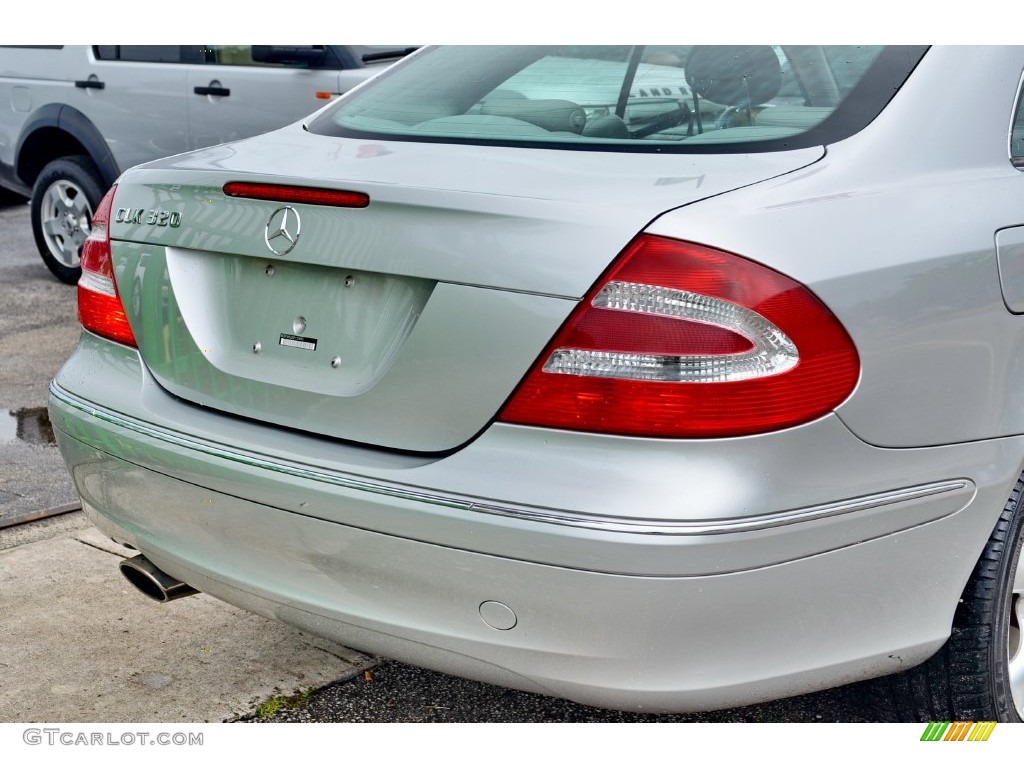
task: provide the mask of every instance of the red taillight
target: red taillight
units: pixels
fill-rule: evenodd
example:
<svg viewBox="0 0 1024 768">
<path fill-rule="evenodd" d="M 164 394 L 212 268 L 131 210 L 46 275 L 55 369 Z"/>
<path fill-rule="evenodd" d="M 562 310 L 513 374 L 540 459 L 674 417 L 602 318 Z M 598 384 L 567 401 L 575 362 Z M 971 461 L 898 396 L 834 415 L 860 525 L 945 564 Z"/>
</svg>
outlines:
<svg viewBox="0 0 1024 768">
<path fill-rule="evenodd" d="M 804 423 L 830 412 L 850 395 L 859 378 L 859 359 L 851 338 L 830 310 L 805 287 L 782 274 L 737 255 L 686 242 L 646 235 L 636 238 L 576 308 L 499 414 L 505 422 L 623 435 L 682 438 L 738 436 L 761 433 Z"/>
<path fill-rule="evenodd" d="M 112 263 L 110 240 L 108 228 L 116 184 L 106 193 L 96 210 L 91 223 L 91 231 L 82 248 L 81 260 L 82 274 L 78 284 L 78 306 L 80 322 L 87 330 L 112 340 L 131 346 L 137 346 L 133 333 L 129 325 L 115 282 Z"/>
<path fill-rule="evenodd" d="M 229 182 L 223 186 L 223 193 L 228 196 L 288 203 L 300 203 L 339 207 L 363 208 L 369 206 L 369 196 L 364 193 L 350 191 L 276 184 L 241 182 Z"/>
</svg>

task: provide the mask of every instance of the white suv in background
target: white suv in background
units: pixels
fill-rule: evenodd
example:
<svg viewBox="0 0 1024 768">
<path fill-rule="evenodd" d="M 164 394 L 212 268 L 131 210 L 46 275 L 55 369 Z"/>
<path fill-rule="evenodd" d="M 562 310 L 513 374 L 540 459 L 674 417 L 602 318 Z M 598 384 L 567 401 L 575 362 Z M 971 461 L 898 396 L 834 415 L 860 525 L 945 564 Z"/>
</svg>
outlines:
<svg viewBox="0 0 1024 768">
<path fill-rule="evenodd" d="M 75 284 L 80 274 L 80 248 L 89 232 L 93 212 L 106 190 L 127 167 L 168 155 L 264 133 L 300 119 L 413 50 L 405 46 L 73 45 L 69 46 L 0 46 L 0 189 L 31 198 L 31 223 L 42 259 L 59 280 Z"/>
</svg>

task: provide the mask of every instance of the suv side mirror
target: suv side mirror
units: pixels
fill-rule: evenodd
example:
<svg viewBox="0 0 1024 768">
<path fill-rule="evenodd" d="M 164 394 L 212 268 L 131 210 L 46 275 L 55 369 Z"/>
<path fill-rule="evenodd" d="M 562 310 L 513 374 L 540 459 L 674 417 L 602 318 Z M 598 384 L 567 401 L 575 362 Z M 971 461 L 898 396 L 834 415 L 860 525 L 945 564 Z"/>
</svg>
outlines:
<svg viewBox="0 0 1024 768">
<path fill-rule="evenodd" d="M 252 59 L 257 62 L 271 64 L 279 64 L 312 67 L 322 62 L 326 54 L 326 46 L 286 46 L 252 45 Z"/>
</svg>

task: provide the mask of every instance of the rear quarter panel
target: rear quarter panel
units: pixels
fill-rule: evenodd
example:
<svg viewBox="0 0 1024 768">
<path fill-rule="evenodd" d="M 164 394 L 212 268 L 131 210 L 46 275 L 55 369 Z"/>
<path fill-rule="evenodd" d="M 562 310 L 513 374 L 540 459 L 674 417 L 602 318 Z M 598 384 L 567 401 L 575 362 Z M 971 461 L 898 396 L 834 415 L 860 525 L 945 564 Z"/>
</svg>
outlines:
<svg viewBox="0 0 1024 768">
<path fill-rule="evenodd" d="M 0 164 L 5 172 L 11 172 L 15 165 L 15 156 L 21 134 L 26 122 L 39 107 L 54 101 L 63 101 L 71 85 L 68 76 L 69 60 L 81 46 L 45 47 L 0 46 Z"/>
<path fill-rule="evenodd" d="M 1024 58 L 1021 49 L 955 47 L 932 49 L 880 117 L 859 134 L 827 148 L 826 158 L 811 168 L 668 213 L 649 227 L 651 232 L 714 245 L 763 262 L 809 285 L 834 311 L 854 338 L 863 364 L 860 385 L 837 413 L 857 435 L 871 444 L 889 447 L 938 445 L 1024 433 L 1024 393 L 1017 383 L 1024 372 L 1024 317 L 1008 312 L 1000 290 L 995 246 L 996 232 L 1024 223 L 1024 175 L 1012 167 L 1008 154 L 1009 131 Z"/>
</svg>

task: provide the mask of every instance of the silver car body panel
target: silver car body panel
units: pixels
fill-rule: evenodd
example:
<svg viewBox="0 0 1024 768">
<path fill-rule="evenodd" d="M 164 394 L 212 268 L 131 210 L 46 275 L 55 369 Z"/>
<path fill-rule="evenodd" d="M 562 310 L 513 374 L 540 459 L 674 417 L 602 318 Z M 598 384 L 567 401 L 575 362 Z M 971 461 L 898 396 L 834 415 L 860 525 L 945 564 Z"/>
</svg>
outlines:
<svg viewBox="0 0 1024 768">
<path fill-rule="evenodd" d="M 279 128 L 283 124 L 282 116 L 303 116 L 324 106 L 325 100 L 350 91 L 387 67 L 391 62 L 381 62 L 356 69 L 315 69 L 291 67 L 212 65 L 187 67 L 187 92 L 216 83 L 230 90 L 230 97 L 209 96 L 197 97 L 188 101 L 189 148 L 200 148 L 257 135 Z M 274 111 L 267 110 L 268 96 L 274 100 Z"/>
<path fill-rule="evenodd" d="M 169 391 L 203 405 L 294 428 L 383 447 L 424 452 L 448 451 L 470 440 L 489 423 L 550 337 L 609 262 L 659 211 L 803 168 L 823 156 L 820 148 L 765 155 L 739 165 L 727 157 L 670 157 L 609 154 L 526 153 L 510 147 L 452 147 L 439 174 L 436 147 L 398 142 L 379 144 L 368 154 L 364 142 L 311 135 L 295 126 L 249 141 L 156 162 L 135 170 L 118 189 L 116 214 L 110 228 L 119 283 L 143 355 L 154 376 Z M 370 195 L 367 209 L 295 204 L 302 225 L 294 248 L 280 256 L 266 242 L 268 223 L 280 202 L 225 198 L 221 190 L 226 183 L 241 181 L 339 188 L 338 177 L 348 189 Z M 283 348 L 279 340 L 295 326 L 314 349 Z M 180 214 L 180 227 L 148 223 L 154 209 Z M 614 196 L 599 180 L 612 175 L 617 180 Z"/>
<path fill-rule="evenodd" d="M 666 214 L 648 228 L 654 233 L 714 244 L 767 264 L 808 284 L 841 319 L 861 355 L 862 377 L 856 393 L 837 412 L 853 431 L 870 443 L 890 447 L 936 445 L 1024 433 L 1024 393 L 1020 388 L 1024 324 L 1003 305 L 994 244 L 998 230 L 1024 223 L 1024 175 L 1008 162 L 1008 140 L 1020 75 L 1020 50 L 982 47 L 969 52 L 933 48 L 900 92 L 900 96 L 867 129 L 829 147 L 825 159 L 804 171 Z M 965 90 L 956 104 L 937 102 L 934 95 L 955 78 L 977 78 L 985 87 Z"/>
<path fill-rule="evenodd" d="M 262 136 L 149 163 L 132 170 L 131 183 L 118 188 L 117 207 L 131 209 L 181 211 L 181 227 L 159 227 L 146 222 L 112 221 L 112 239 L 376 272 L 454 283 L 579 299 L 623 246 L 661 212 L 796 171 L 824 157 L 822 147 L 750 156 L 739 164 L 730 156 L 661 155 L 540 150 L 481 146 L 450 146 L 439 152 L 438 145 L 338 138 L 311 134 L 295 125 Z M 222 187 L 233 180 L 359 191 L 370 196 L 371 206 L 354 209 L 301 205 L 302 235 L 292 252 L 276 257 L 265 243 L 266 222 L 281 203 L 224 197 Z"/>
<path fill-rule="evenodd" d="M 408 466 L 370 469 L 357 461 L 364 449 L 353 448 L 352 463 L 308 460 L 330 448 L 317 438 L 298 435 L 275 453 L 304 455 L 304 462 L 267 452 L 279 430 L 175 404 L 189 424 L 178 432 L 96 406 L 54 384 L 50 411 L 88 512 L 99 527 L 201 590 L 266 615 L 362 648 L 450 672 L 610 707 L 677 710 L 712 708 L 790 695 L 851 679 L 893 671 L 924 659 L 944 641 L 958 594 L 973 564 L 960 553 L 981 547 L 993 510 L 1020 469 L 1021 439 L 904 452 L 873 448 L 854 438 L 834 416 L 766 441 L 694 441 L 622 440 L 498 425 L 453 456 Z M 791 494 L 806 501 L 846 497 L 846 503 L 768 511 L 779 466 L 800 464 L 813 483 L 794 482 Z M 176 408 L 126 349 L 121 364 L 139 372 L 133 405 L 156 407 L 163 422 Z M 515 628 L 496 630 L 481 618 L 479 606 L 498 601 L 516 613 Z M 85 343 L 69 364 L 93 369 L 111 345 Z M 892 492 L 859 496 L 868 470 L 889 474 Z M 539 513 L 521 501 L 525 488 L 562 506 Z M 983 462 L 971 480 L 957 476 L 967 460 Z M 628 656 L 639 632 L 647 638 L 643 657 Z M 676 482 L 666 482 L 666 461 L 677 469 Z M 200 420 L 218 442 L 201 438 Z M 665 535 L 689 522 L 689 532 Z M 469 496 L 475 484 L 487 496 Z"/>
<path fill-rule="evenodd" d="M 519 500 L 523 494 L 496 497 L 452 491 L 472 486 L 469 475 L 487 477 L 483 467 L 461 470 L 462 462 L 451 458 L 390 473 L 354 474 L 351 467 L 314 467 L 268 456 L 253 445 L 246 450 L 204 441 L 101 409 L 54 384 L 53 396 L 65 406 L 116 428 L 128 441 L 114 455 L 136 455 L 139 442 L 151 446 L 150 450 L 179 448 L 193 459 L 177 458 L 178 470 L 197 476 L 218 468 L 203 486 L 229 493 L 251 495 L 265 476 L 274 480 L 259 492 L 266 502 L 298 514 L 450 546 L 481 550 L 488 554 L 581 569 L 632 575 L 679 576 L 715 574 L 769 565 L 846 546 L 945 517 L 964 508 L 976 495 L 973 481 L 961 479 L 897 486 L 889 491 L 796 508 L 749 514 L 735 507 L 721 510 L 721 518 L 681 505 L 666 488 L 660 495 L 652 491 L 635 500 L 635 508 L 609 503 L 601 513 L 590 507 L 581 509 L 575 493 L 563 500 L 561 507 L 529 505 Z M 552 500 L 564 481 L 543 477 L 539 469 L 554 456 L 540 456 L 536 467 L 521 461 L 514 475 L 519 482 L 530 482 L 536 493 Z M 485 450 L 491 442 L 515 443 L 520 427 L 495 427 L 479 440 Z M 562 527 L 579 528 L 575 538 L 558 545 L 546 540 Z M 371 513 L 338 501 L 338 495 L 372 500 Z M 821 424 L 820 432 L 834 437 L 844 431 L 838 424 Z M 403 510 L 415 505 L 422 519 L 411 522 Z M 616 477 L 617 485 L 600 488 L 606 496 L 625 483 Z M 464 473 L 467 478 L 448 478 L 448 472 Z M 706 466 L 703 485 L 714 473 Z"/>
<path fill-rule="evenodd" d="M 776 527 L 795 510 L 813 511 L 813 518 L 832 506 L 858 513 L 867 498 L 879 500 L 873 509 L 926 499 L 938 507 L 932 518 L 948 515 L 970 500 L 975 481 L 957 469 L 984 447 L 983 461 L 1001 464 L 1001 442 L 948 447 L 949 464 L 935 464 L 940 449 L 908 451 L 874 449 L 856 438 L 832 415 L 805 426 L 745 440 L 686 441 L 626 438 L 547 430 L 537 446 L 537 429 L 496 423 L 462 450 L 445 456 L 418 456 L 376 450 L 270 426 L 195 407 L 168 394 L 149 373 L 135 350 L 111 345 L 86 333 L 54 384 L 54 393 L 74 412 L 105 414 L 101 420 L 164 442 L 180 443 L 190 451 L 238 464 L 258 463 L 273 472 L 344 486 L 355 485 L 409 487 L 411 494 L 451 500 L 453 506 L 535 510 L 540 521 L 545 509 L 592 521 L 599 531 L 609 519 L 618 521 L 627 531 L 663 534 L 667 528 L 711 529 Z M 351 522 L 327 500 L 321 512 L 302 504 L 288 491 L 275 495 L 274 504 L 290 511 L 321 515 L 338 522 Z M 841 496 L 825 481 L 784 482 L 795 460 L 808 476 L 832 478 L 847 472 Z M 118 372 L 110 381 L 95 378 L 96 367 Z M 607 481 L 599 486 L 587 480 L 598 473 Z M 918 489 L 917 498 L 905 498 L 907 488 Z M 236 458 L 232 450 L 260 461 Z M 827 452 L 818 451 L 819 444 L 835 446 Z M 99 404 L 116 401 L 116 410 Z M 643 462 L 632 461 L 642 449 Z M 773 488 L 769 504 L 765 488 Z M 775 525 L 761 525 L 767 516 Z"/>
<path fill-rule="evenodd" d="M 68 80 L 54 82 L 47 89 L 33 84 L 33 97 L 37 106 L 64 102 L 88 117 L 104 139 L 119 168 L 123 169 L 159 157 L 181 153 L 197 145 L 191 141 L 188 102 L 188 65 L 160 63 L 108 61 L 97 59 L 88 45 L 49 52 L 52 66 L 54 60 L 62 59 L 69 75 Z M 73 81 L 91 79 L 104 83 L 104 88 L 88 89 L 74 87 Z M 33 71 L 27 68 L 18 72 L 22 83 L 30 79 L 24 75 Z"/>
<path fill-rule="evenodd" d="M 353 646 L 466 676 L 611 707 L 676 710 L 710 709 L 795 694 L 906 668 L 929 657 L 948 637 L 957 600 L 1023 468 L 1024 399 L 1019 395 L 1024 319 L 1006 309 L 995 244 L 998 232 L 1024 224 L 1019 175 L 1007 158 L 1009 127 L 1024 59 L 1019 50 L 930 51 L 893 103 L 864 131 L 826 148 L 744 155 L 619 154 L 355 140 L 306 135 L 299 127 L 131 170 L 122 178 L 114 207 L 179 210 L 180 228 L 113 223 L 115 273 L 141 351 L 87 333 L 51 386 L 50 415 L 85 507 L 97 525 L 181 580 L 235 604 Z M 861 359 L 861 380 L 845 404 L 808 424 L 751 437 L 699 440 L 631 438 L 502 424 L 494 417 L 546 341 L 624 245 L 641 231 L 703 243 L 765 263 L 811 288 L 849 330 Z M 201 383 L 253 344 L 179 291 L 226 283 L 244 264 L 393 279 L 409 290 L 401 311 L 419 316 L 366 389 L 337 394 L 336 429 L 317 410 L 287 409 L 287 379 L 255 388 L 265 410 L 240 408 L 230 393 Z M 370 194 L 370 208 L 346 210 L 300 205 L 303 235 L 292 253 L 273 257 L 263 238 L 276 204 L 223 198 L 219 190 L 228 180 L 328 186 Z M 161 357 L 160 337 L 178 327 L 191 332 L 187 355 Z M 511 628 L 490 625 L 481 605 L 501 602 L 517 617 Z M 438 324 L 427 347 L 415 339 L 436 307 Z M 405 385 L 379 396 L 402 365 Z M 133 303 L 135 280 L 151 285 Z M 403 425 L 402 412 L 428 415 Z M 176 358 L 199 373 L 172 369 Z"/>
</svg>

